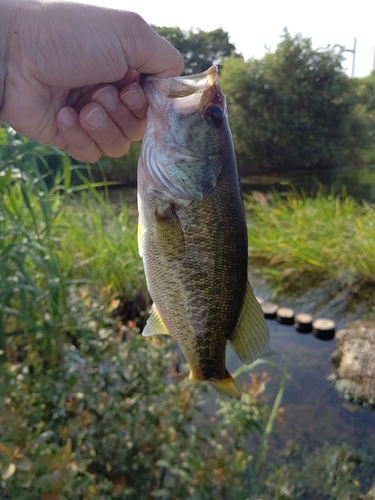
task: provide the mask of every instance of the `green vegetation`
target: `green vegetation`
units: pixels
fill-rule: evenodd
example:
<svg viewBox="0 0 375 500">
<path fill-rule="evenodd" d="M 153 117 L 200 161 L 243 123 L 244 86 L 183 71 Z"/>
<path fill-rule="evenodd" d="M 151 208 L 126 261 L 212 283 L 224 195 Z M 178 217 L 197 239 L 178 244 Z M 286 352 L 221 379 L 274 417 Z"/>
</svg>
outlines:
<svg viewBox="0 0 375 500">
<path fill-rule="evenodd" d="M 177 27 L 154 27 L 155 30 L 178 48 L 184 56 L 186 75 L 204 71 L 213 64 L 220 64 L 220 84 L 226 96 L 240 174 L 262 169 L 282 170 L 315 167 L 328 167 L 358 163 L 370 163 L 375 161 L 375 72 L 365 78 L 349 78 L 343 71 L 346 49 L 340 46 L 314 49 L 311 40 L 299 34 L 293 36 L 285 29 L 281 41 L 274 52 L 269 52 L 261 59 L 244 60 L 229 41 L 229 34 L 220 28 L 213 31 L 192 30 L 185 32 Z M 94 171 L 110 180 L 117 180 L 128 185 L 135 182 L 139 144 L 134 144 L 130 155 L 120 159 L 102 159 Z"/>
<path fill-rule="evenodd" d="M 0 139 L 0 211 L 1 215 L 0 228 L 0 342 L 1 356 L 5 357 L 5 338 L 10 335 L 24 344 L 25 336 L 30 343 L 30 350 L 43 349 L 50 362 L 55 358 L 65 330 L 69 329 L 69 311 L 67 303 L 67 290 L 69 286 L 90 281 L 94 290 L 106 287 L 124 299 L 131 299 L 135 291 L 145 292 L 142 267 L 137 250 L 135 225 L 128 224 L 126 206 L 116 215 L 95 189 L 104 183 L 90 183 L 82 177 L 78 167 L 74 170 L 83 181 L 82 185 L 71 186 L 72 169 L 69 158 L 53 149 L 43 147 L 25 138 L 20 138 L 10 129 L 2 128 Z M 48 156 L 60 154 L 61 164 L 60 174 L 54 174 L 54 185 L 47 185 L 45 175 L 40 174 L 40 166 L 48 171 Z"/>
<path fill-rule="evenodd" d="M 357 78 L 353 80 L 356 104 L 355 111 L 357 118 L 357 122 L 360 128 L 357 132 L 361 133 L 363 142 L 362 148 L 360 152 L 361 159 L 366 163 L 375 163 L 375 70 L 370 75 L 364 78 Z"/>
<path fill-rule="evenodd" d="M 284 198 L 274 193 L 257 201 L 252 197 L 247 198 L 249 246 L 250 256 L 263 259 L 264 266 L 272 269 L 272 274 L 281 281 L 292 280 L 304 273 L 337 277 L 344 283 L 352 283 L 359 280 L 375 281 L 375 249 L 373 243 L 375 239 L 375 215 L 373 207 L 365 203 L 360 204 L 350 197 L 331 195 L 325 195 L 320 192 L 313 198 L 295 193 Z"/>
<path fill-rule="evenodd" d="M 195 30 L 184 31 L 177 27 L 164 27 L 152 26 L 155 31 L 165 38 L 180 51 L 183 56 L 185 65 L 183 75 L 195 74 L 206 71 L 211 65 L 218 64 L 224 59 L 235 53 L 235 46 L 229 42 L 229 35 L 221 28 L 206 32 L 199 29 Z"/>
<path fill-rule="evenodd" d="M 267 408 L 258 398 L 256 386 L 250 387 L 241 403 L 218 401 L 217 414 L 209 419 L 201 409 L 203 388 L 187 385 L 186 374 L 176 373 L 178 358 L 167 338 L 146 341 L 135 331 L 118 325 L 95 307 L 95 301 L 87 296 L 85 301 L 76 299 L 73 315 L 80 328 L 73 346 L 67 344 L 60 365 L 52 369 L 17 363 L 2 369 L 2 386 L 5 397 L 0 408 L 0 464 L 6 492 L 12 499 L 27 500 L 54 498 L 71 500 L 90 499 L 162 498 L 166 499 L 191 498 L 210 499 L 213 492 L 220 498 L 228 498 L 232 491 L 242 492 L 244 472 L 251 472 L 252 456 L 243 451 L 242 443 L 247 433 L 262 430 Z"/>
<path fill-rule="evenodd" d="M 285 450 L 281 457 L 272 463 L 273 473 L 269 475 L 266 481 L 266 487 L 262 492 L 261 500 L 269 500 L 276 499 L 281 500 L 294 499 L 317 500 L 360 500 L 366 498 L 361 491 L 368 491 L 372 485 L 373 477 L 369 472 L 375 465 L 374 458 L 370 458 L 361 450 L 355 449 L 345 444 L 326 444 L 312 451 L 308 449 L 295 447 Z"/>
<path fill-rule="evenodd" d="M 253 168 L 267 167 L 278 168 L 295 168 L 315 166 L 332 166 L 360 159 L 359 150 L 371 145 L 367 137 L 368 125 L 355 109 L 359 97 L 356 93 L 356 83 L 343 73 L 342 63 L 344 59 L 345 49 L 337 46 L 314 50 L 310 39 L 303 38 L 300 34 L 293 37 L 285 30 L 283 36 L 274 53 L 268 53 L 260 60 L 253 59 L 246 61 L 237 57 L 232 57 L 224 61 L 220 81 L 227 99 L 233 135 L 240 165 L 247 165 Z"/>
</svg>

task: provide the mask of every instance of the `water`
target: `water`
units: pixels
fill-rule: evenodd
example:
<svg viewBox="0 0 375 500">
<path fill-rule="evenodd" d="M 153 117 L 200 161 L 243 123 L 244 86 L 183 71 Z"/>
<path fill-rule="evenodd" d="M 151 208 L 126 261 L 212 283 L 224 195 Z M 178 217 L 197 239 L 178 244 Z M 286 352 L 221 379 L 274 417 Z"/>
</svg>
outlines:
<svg viewBox="0 0 375 500">
<path fill-rule="evenodd" d="M 274 190 L 280 193 L 285 192 L 290 192 L 293 188 L 297 190 L 301 189 L 308 194 L 314 194 L 318 189 L 322 188 L 327 192 L 341 193 L 345 192 L 358 200 L 363 200 L 371 203 L 375 203 L 375 165 L 370 166 L 350 168 L 350 167 L 336 169 L 315 171 L 308 169 L 302 172 L 272 175 L 265 175 L 249 176 L 241 178 L 241 185 L 244 193 L 248 193 L 254 190 L 266 191 L 270 190 Z"/>
<path fill-rule="evenodd" d="M 375 454 L 375 411 L 363 408 L 340 397 L 332 383 L 326 380 L 332 371 L 331 357 L 336 342 L 319 340 L 311 334 L 300 334 L 291 326 L 282 325 L 274 321 L 268 321 L 271 339 L 269 350 L 263 357 L 272 361 L 281 369 L 285 369 L 292 376 L 287 384 L 282 403 L 284 410 L 281 417 L 276 421 L 270 441 L 270 455 L 276 455 L 289 444 L 313 447 L 320 445 L 324 442 L 345 442 L 357 448 L 364 446 L 369 453 Z M 265 366 L 255 369 L 260 375 L 264 370 L 273 377 L 267 386 L 267 392 L 270 397 L 268 404 L 272 405 L 277 392 L 280 378 L 280 371 Z M 338 330 L 347 322 L 353 320 L 353 314 L 349 313 L 347 317 L 343 315 L 335 321 Z M 240 365 L 233 354 L 230 369 L 235 369 Z M 306 306 L 302 310 L 313 312 L 315 308 Z M 317 312 L 314 317 L 320 316 Z"/>
</svg>

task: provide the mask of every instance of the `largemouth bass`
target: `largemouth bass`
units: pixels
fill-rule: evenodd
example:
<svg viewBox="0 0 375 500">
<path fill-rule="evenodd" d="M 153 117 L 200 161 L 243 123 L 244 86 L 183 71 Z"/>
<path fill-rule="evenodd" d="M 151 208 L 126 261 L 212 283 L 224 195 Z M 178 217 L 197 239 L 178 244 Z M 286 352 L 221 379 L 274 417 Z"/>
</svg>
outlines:
<svg viewBox="0 0 375 500">
<path fill-rule="evenodd" d="M 218 390 L 239 400 L 241 394 L 225 365 L 225 351 L 228 340 L 242 361 L 249 364 L 259 357 L 268 344 L 268 330 L 262 310 L 254 296 L 247 277 L 247 228 L 240 191 L 234 149 L 228 119 L 225 98 L 217 82 L 217 67 L 213 66 L 205 72 L 194 76 L 163 79 L 143 74 L 141 80 L 149 105 L 147 124 L 138 166 L 139 246 L 143 261 L 147 284 L 154 306 L 142 335 L 169 334 L 179 345 L 190 367 L 190 379 L 196 381 L 211 381 Z"/>
</svg>

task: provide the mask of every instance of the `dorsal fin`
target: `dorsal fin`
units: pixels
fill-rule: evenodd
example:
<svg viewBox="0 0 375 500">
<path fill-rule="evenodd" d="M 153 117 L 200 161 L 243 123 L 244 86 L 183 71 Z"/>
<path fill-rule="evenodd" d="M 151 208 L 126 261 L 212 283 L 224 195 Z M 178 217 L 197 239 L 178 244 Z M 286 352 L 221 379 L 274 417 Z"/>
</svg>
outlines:
<svg viewBox="0 0 375 500">
<path fill-rule="evenodd" d="M 241 361 L 247 364 L 251 363 L 261 356 L 268 345 L 269 341 L 269 333 L 267 324 L 265 320 L 263 311 L 254 295 L 252 288 L 248 281 L 247 286 L 245 300 L 235 329 L 229 340 L 231 344 Z"/>
<path fill-rule="evenodd" d="M 169 335 L 169 333 L 156 308 L 154 304 L 151 309 L 150 316 L 147 322 L 145 327 L 142 332 L 142 336 L 161 335 Z"/>
</svg>

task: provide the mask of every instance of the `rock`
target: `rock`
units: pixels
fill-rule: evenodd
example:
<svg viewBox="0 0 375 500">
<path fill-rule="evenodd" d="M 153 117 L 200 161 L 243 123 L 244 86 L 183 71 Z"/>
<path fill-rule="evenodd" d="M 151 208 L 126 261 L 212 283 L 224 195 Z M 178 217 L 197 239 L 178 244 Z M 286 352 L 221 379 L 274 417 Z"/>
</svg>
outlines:
<svg viewBox="0 0 375 500">
<path fill-rule="evenodd" d="M 371 322 L 366 322 L 358 320 L 347 325 L 345 329 L 338 331 L 336 335 L 336 348 L 332 355 L 332 361 L 334 369 L 334 373 L 329 377 L 335 384 L 336 388 L 341 395 L 347 399 L 353 400 L 357 403 L 362 405 L 375 407 L 375 323 Z"/>
</svg>

